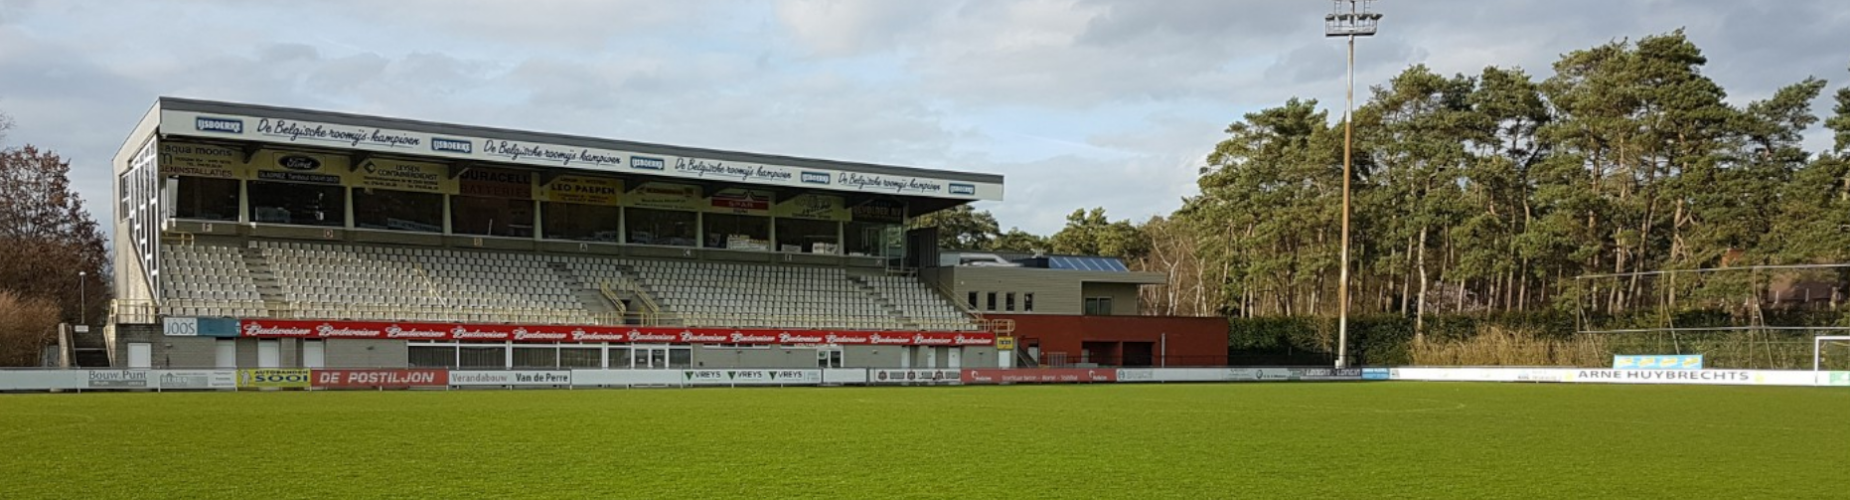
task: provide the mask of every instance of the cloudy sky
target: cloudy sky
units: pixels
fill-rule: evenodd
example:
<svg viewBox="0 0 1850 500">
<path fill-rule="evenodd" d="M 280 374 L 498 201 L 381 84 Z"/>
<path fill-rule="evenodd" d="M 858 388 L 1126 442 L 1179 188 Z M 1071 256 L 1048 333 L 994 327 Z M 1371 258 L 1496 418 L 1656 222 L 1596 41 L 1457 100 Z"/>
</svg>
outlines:
<svg viewBox="0 0 1850 500">
<path fill-rule="evenodd" d="M 1115 219 L 1167 213 L 1194 191 L 1194 174 L 1228 122 L 1296 95 L 1342 106 L 1342 43 L 1322 37 L 1322 17 L 1332 4 L 1321 0 L 1086 0 L 850 1 L 546 0 L 102 1 L 0 0 L 0 108 L 17 122 L 4 144 L 34 143 L 70 158 L 77 185 L 100 217 L 109 217 L 108 161 L 135 121 L 161 95 L 261 103 L 768 153 L 1005 174 L 1008 200 L 979 204 L 1008 225 L 1043 233 L 1055 231 L 1073 207 L 1104 206 Z M 1444 73 L 1474 73 L 1486 65 L 1518 66 L 1545 77 L 1558 54 L 1614 40 L 1685 29 L 1712 60 L 1706 71 L 1741 104 L 1811 75 L 1832 80 L 1834 90 L 1850 79 L 1850 4 L 1839 1 L 1382 0 L 1382 34 L 1359 43 L 1357 85 L 1376 85 L 1409 64 L 1424 63 Z"/>
</svg>

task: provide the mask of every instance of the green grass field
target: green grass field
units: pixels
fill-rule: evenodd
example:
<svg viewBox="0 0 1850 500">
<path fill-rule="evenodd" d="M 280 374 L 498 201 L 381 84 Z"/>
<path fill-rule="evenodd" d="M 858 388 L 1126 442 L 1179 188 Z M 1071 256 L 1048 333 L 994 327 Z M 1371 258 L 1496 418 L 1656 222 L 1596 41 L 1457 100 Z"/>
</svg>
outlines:
<svg viewBox="0 0 1850 500">
<path fill-rule="evenodd" d="M 1343 498 L 1422 497 L 1471 498 L 1846 498 L 1850 483 L 1850 390 L 1807 388 L 1429 383 L 1271 383 L 1267 384 L 541 391 L 32 394 L 0 395 L 0 498 L 344 498 L 365 497 L 528 498 L 715 498 L 818 497 L 851 498 Z"/>
</svg>

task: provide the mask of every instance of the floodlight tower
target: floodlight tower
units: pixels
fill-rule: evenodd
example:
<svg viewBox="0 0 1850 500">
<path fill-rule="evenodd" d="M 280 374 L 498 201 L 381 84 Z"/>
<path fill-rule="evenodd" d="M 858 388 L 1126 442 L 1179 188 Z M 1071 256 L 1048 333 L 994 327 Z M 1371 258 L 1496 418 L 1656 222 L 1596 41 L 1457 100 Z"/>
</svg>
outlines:
<svg viewBox="0 0 1850 500">
<path fill-rule="evenodd" d="M 1375 0 L 1333 0 L 1333 11 L 1325 16 L 1326 28 L 1326 37 L 1346 37 L 1348 50 L 1346 104 L 1344 117 L 1345 131 L 1341 228 L 1341 270 L 1339 274 L 1339 326 L 1338 351 L 1334 368 L 1344 368 L 1348 365 L 1347 352 L 1347 323 L 1349 312 L 1350 225 L 1351 179 L 1353 148 L 1353 128 L 1352 121 L 1355 45 L 1355 38 L 1375 35 L 1382 14 L 1370 11 Z"/>
</svg>

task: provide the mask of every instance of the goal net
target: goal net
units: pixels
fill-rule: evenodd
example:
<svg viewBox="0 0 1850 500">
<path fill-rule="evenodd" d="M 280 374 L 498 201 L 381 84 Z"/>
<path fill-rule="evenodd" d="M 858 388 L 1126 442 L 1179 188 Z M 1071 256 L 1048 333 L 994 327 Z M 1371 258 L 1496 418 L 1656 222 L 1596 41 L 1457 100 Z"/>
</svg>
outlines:
<svg viewBox="0 0 1850 500">
<path fill-rule="evenodd" d="M 1850 336 L 1818 336 L 1813 339 L 1814 344 L 1813 355 L 1813 370 L 1850 371 Z"/>
</svg>

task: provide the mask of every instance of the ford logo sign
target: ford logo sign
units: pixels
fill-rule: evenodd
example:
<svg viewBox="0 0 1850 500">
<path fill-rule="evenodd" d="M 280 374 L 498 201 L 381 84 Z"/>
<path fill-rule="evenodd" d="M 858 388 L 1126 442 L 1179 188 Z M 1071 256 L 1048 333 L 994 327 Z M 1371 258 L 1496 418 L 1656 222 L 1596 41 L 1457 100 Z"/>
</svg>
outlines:
<svg viewBox="0 0 1850 500">
<path fill-rule="evenodd" d="M 280 167 L 292 170 L 307 171 L 317 170 L 321 166 L 321 162 L 317 159 L 309 156 L 297 155 L 282 156 L 278 158 L 277 163 Z"/>
</svg>

